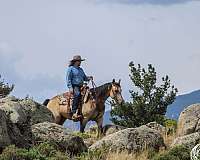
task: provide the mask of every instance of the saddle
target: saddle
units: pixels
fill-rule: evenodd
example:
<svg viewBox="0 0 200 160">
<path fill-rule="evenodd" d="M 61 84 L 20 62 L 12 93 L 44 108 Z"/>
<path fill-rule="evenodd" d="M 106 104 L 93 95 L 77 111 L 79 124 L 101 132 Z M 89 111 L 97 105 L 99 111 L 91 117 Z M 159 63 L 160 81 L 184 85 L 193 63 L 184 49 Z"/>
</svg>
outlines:
<svg viewBox="0 0 200 160">
<path fill-rule="evenodd" d="M 67 92 L 64 93 L 58 96 L 59 100 L 60 109 L 61 109 L 63 113 L 70 114 L 71 114 L 72 106 L 73 99 L 73 95 L 71 93 Z M 92 97 L 92 92 L 91 92 L 89 87 L 87 85 L 83 85 L 81 88 L 81 99 L 79 103 L 78 109 L 78 113 L 81 114 L 82 106 L 83 103 L 87 103 L 90 97 Z"/>
</svg>

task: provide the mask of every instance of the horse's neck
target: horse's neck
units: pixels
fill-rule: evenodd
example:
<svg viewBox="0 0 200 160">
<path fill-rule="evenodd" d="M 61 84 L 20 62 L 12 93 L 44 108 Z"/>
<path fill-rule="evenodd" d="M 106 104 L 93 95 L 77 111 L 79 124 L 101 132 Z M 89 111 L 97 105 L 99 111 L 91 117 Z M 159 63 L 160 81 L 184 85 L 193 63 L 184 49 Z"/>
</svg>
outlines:
<svg viewBox="0 0 200 160">
<path fill-rule="evenodd" d="M 107 87 L 104 95 L 100 94 L 99 93 L 98 97 L 95 98 L 100 99 L 102 99 L 104 104 L 105 102 L 110 96 L 110 88 Z"/>
</svg>

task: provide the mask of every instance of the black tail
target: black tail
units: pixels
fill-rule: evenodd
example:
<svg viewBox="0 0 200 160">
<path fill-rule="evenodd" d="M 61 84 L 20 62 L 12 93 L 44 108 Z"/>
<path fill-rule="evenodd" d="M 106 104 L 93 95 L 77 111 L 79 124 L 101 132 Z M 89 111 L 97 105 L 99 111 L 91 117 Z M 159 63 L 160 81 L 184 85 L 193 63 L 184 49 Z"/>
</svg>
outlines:
<svg viewBox="0 0 200 160">
<path fill-rule="evenodd" d="M 43 103 L 43 105 L 47 106 L 50 100 L 51 99 L 46 99 Z"/>
</svg>

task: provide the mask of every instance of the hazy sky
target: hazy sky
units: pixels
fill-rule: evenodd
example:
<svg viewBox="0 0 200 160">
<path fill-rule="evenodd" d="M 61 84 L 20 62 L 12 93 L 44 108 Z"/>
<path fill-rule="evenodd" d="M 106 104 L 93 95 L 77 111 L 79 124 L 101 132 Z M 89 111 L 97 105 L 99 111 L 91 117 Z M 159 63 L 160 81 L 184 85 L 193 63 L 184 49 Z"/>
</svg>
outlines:
<svg viewBox="0 0 200 160">
<path fill-rule="evenodd" d="M 13 94 L 19 97 L 23 97 L 28 94 L 37 100 L 42 101 L 66 90 L 65 75 L 66 66 L 74 54 L 80 54 L 88 60 L 83 63 L 83 67 L 88 75 L 93 75 L 98 85 L 111 81 L 113 78 L 122 79 L 123 95 L 127 100 L 129 96 L 128 90 L 131 86 L 128 74 L 129 74 L 128 63 L 133 60 L 136 64 L 140 63 L 143 67 L 150 63 L 154 65 L 158 74 L 159 78 L 168 74 L 172 82 L 179 90 L 179 94 L 187 93 L 200 88 L 200 76 L 199 72 L 200 64 L 200 2 L 189 0 L 85 0 L 0 0 L 0 72 L 7 82 L 16 84 Z"/>
</svg>

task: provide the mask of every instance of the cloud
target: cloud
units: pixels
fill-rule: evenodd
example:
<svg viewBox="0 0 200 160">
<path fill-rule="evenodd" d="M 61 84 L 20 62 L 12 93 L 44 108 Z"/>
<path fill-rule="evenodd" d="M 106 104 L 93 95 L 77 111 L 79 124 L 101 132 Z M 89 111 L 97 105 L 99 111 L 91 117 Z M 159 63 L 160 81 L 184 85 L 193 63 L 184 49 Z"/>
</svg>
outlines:
<svg viewBox="0 0 200 160">
<path fill-rule="evenodd" d="M 132 4 L 136 5 L 145 4 L 160 5 L 168 5 L 179 4 L 188 2 L 193 1 L 199 1 L 197 0 L 96 0 L 96 3 L 115 3 L 128 4 Z"/>
<path fill-rule="evenodd" d="M 12 47 L 12 46 L 7 43 L 1 41 L 0 46 L 0 74 L 5 81 L 6 82 L 10 84 L 14 84 L 15 86 L 14 90 L 13 90 L 12 94 L 23 98 L 27 95 L 33 97 L 37 100 L 41 102 L 43 101 L 45 97 L 48 98 L 55 95 L 56 93 L 60 93 L 64 87 L 63 85 L 62 87 L 62 79 L 59 77 L 51 76 L 47 74 L 44 74 L 40 73 L 36 74 L 31 77 L 24 77 L 20 74 L 21 72 L 22 71 L 18 71 L 16 66 L 18 65 L 23 58 L 21 54 L 16 51 L 17 49 Z"/>
<path fill-rule="evenodd" d="M 132 87 L 128 74 L 128 63 L 133 60 L 136 64 L 139 63 L 144 66 L 151 62 L 155 67 L 160 77 L 167 74 L 178 89 L 180 94 L 198 89 L 199 87 L 200 76 L 197 74 L 200 63 L 194 58 L 188 59 L 189 55 L 199 54 L 200 29 L 200 3 L 181 1 L 183 5 L 169 5 L 168 7 L 156 5 L 146 5 L 138 7 L 137 5 L 115 5 L 111 7 L 108 5 L 94 5 L 85 0 L 60 0 L 56 1 L 52 0 L 32 0 L 28 1 L 24 0 L 8 0 L 6 1 L 0 0 L 0 42 L 8 42 L 1 44 L 4 53 L 0 53 L 0 70 L 4 75 L 5 79 L 11 81 L 16 84 L 15 93 L 18 95 L 30 94 L 39 99 L 52 96 L 66 89 L 65 83 L 65 70 L 67 61 L 71 59 L 74 54 L 80 54 L 88 60 L 83 63 L 83 67 L 86 73 L 95 77 L 95 82 L 99 85 L 110 81 L 114 78 L 118 79 L 122 78 L 122 83 L 124 95 L 129 98 L 128 90 Z M 142 1 L 142 4 L 152 4 L 153 1 Z M 171 4 L 178 4 L 178 1 L 171 1 Z"/>
</svg>

